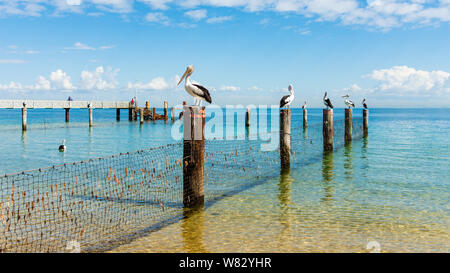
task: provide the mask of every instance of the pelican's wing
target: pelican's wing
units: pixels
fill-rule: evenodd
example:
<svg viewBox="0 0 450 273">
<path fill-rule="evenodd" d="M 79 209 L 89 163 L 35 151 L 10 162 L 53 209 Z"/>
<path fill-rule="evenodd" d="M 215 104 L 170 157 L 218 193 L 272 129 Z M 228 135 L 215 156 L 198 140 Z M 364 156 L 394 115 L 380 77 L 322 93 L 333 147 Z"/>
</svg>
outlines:
<svg viewBox="0 0 450 273">
<path fill-rule="evenodd" d="M 194 84 L 192 85 L 196 87 L 200 90 L 194 90 L 195 94 L 205 99 L 208 103 L 212 103 L 212 100 L 208 90 L 204 87 L 198 84 Z M 199 91 L 201 92 L 198 92 Z"/>
<path fill-rule="evenodd" d="M 284 107 L 289 101 L 288 102 L 288 97 L 289 99 L 290 95 L 286 95 L 282 97 L 280 101 L 280 108 Z"/>
</svg>

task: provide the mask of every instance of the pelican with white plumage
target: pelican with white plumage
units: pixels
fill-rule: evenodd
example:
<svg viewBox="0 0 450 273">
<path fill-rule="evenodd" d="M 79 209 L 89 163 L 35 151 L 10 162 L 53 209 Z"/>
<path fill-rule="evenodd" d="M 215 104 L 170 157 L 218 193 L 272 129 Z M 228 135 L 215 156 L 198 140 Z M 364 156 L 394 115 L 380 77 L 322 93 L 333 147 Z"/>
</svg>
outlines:
<svg viewBox="0 0 450 273">
<path fill-rule="evenodd" d="M 289 107 L 289 106 L 292 102 L 294 99 L 294 92 L 292 84 L 290 84 L 288 88 L 288 91 L 291 93 L 288 95 L 286 95 L 281 98 L 280 103 L 280 108 L 287 107 L 285 106 Z"/>
<path fill-rule="evenodd" d="M 356 107 L 355 106 L 354 102 L 349 99 L 349 94 L 347 94 L 341 97 L 345 98 L 345 101 L 344 102 L 349 109 L 352 107 Z"/>
<path fill-rule="evenodd" d="M 330 99 L 327 96 L 327 92 L 325 92 L 323 99 L 324 104 L 327 108 L 327 111 L 329 108 L 333 109 L 333 106 Z"/>
<path fill-rule="evenodd" d="M 199 84 L 191 82 L 190 78 L 194 71 L 194 67 L 193 65 L 189 65 L 186 69 L 185 73 L 183 75 L 179 81 L 177 85 L 179 85 L 183 80 L 185 77 L 185 89 L 189 95 L 193 96 L 195 100 L 195 105 L 201 105 L 201 101 L 205 101 L 212 104 L 212 100 L 208 90 L 204 87 Z"/>
</svg>

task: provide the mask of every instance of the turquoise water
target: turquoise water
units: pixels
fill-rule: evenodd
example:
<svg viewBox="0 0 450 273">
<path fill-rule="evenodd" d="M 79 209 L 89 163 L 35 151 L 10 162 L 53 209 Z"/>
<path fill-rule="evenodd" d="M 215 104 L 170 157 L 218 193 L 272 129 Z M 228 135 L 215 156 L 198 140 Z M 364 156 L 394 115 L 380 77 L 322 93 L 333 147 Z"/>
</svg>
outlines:
<svg viewBox="0 0 450 273">
<path fill-rule="evenodd" d="M 424 252 L 433 251 L 449 252 L 450 196 L 450 109 L 370 109 L 369 138 L 356 141 L 329 154 L 321 154 L 303 165 L 296 165 L 289 173 L 277 174 L 269 180 L 222 199 L 210 206 L 206 210 L 161 229 L 121 247 L 116 251 L 190 251 L 203 252 L 258 251 L 294 252 L 311 251 L 367 251 L 368 242 L 376 242 L 380 247 L 380 251 L 392 252 L 399 251 Z M 147 148 L 178 142 L 171 137 L 172 124 L 161 121 L 141 125 L 137 122 L 129 122 L 125 110 L 119 123 L 115 121 L 115 110 L 96 110 L 94 114 L 95 127 L 87 128 L 87 110 L 71 110 L 71 123 L 64 123 L 64 111 L 50 110 L 30 110 L 28 131 L 22 134 L 20 126 L 20 110 L 0 110 L 1 163 L 0 172 L 9 173 Z M 321 122 L 322 109 L 309 109 L 308 121 L 310 125 Z M 292 126 L 301 127 L 301 109 L 293 109 Z M 57 148 L 63 138 L 68 147 L 67 153 L 58 153 Z M 343 118 L 343 109 L 335 109 L 335 121 Z M 361 110 L 355 109 L 353 117 L 361 116 Z M 224 130 L 240 132 L 238 128 Z M 225 124 L 229 124 L 231 119 L 227 118 Z"/>
</svg>

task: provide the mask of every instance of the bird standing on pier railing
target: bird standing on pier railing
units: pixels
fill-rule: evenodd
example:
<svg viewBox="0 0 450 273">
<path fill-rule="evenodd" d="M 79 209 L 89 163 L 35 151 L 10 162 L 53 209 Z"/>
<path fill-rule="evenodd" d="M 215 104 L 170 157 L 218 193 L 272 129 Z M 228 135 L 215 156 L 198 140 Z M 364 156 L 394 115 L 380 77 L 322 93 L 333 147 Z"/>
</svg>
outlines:
<svg viewBox="0 0 450 273">
<path fill-rule="evenodd" d="M 307 107 L 307 103 L 306 100 L 302 106 L 302 109 L 306 109 Z"/>
<path fill-rule="evenodd" d="M 327 108 L 327 111 L 329 108 L 333 109 L 333 106 L 330 99 L 327 96 L 327 92 L 325 92 L 323 100 L 324 104 Z"/>
<path fill-rule="evenodd" d="M 65 152 L 66 150 L 65 139 L 63 139 L 62 143 L 59 147 L 58 150 L 61 152 Z"/>
<path fill-rule="evenodd" d="M 280 108 L 286 107 L 286 105 L 289 109 L 289 106 L 294 99 L 294 92 L 292 84 L 290 84 L 288 88 L 288 91 L 291 93 L 288 95 L 283 96 L 281 100 L 280 101 Z"/>
<path fill-rule="evenodd" d="M 368 109 L 367 104 L 366 105 L 365 100 L 366 102 L 365 97 L 362 102 L 363 107 L 366 109 Z"/>
<path fill-rule="evenodd" d="M 349 110 L 351 107 L 355 107 L 355 105 L 353 101 L 349 100 L 349 94 L 347 94 L 341 97 L 345 98 L 345 99 L 344 103 L 348 106 Z"/>
<path fill-rule="evenodd" d="M 194 97 L 195 101 L 195 105 L 201 106 L 201 102 L 202 100 L 212 104 L 212 100 L 208 90 L 204 87 L 198 84 L 194 83 L 191 82 L 190 77 L 193 73 L 194 71 L 194 67 L 193 65 L 189 65 L 177 85 L 178 85 L 182 82 L 184 78 L 186 78 L 185 83 L 185 89 L 187 93 Z"/>
</svg>

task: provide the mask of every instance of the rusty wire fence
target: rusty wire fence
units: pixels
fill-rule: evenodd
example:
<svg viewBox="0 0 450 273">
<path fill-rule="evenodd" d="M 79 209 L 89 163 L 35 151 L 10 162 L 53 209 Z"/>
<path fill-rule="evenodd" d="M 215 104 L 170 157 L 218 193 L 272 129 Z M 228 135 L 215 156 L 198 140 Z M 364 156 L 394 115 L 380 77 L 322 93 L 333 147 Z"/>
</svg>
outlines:
<svg viewBox="0 0 450 273">
<path fill-rule="evenodd" d="M 98 252 L 113 248 L 161 227 L 183 218 L 183 143 L 178 143 L 155 148 L 34 170 L 0 177 L 0 252 L 64 252 L 72 250 L 75 242 L 83 252 Z M 264 151 L 261 147 L 266 141 L 248 135 L 244 138 L 229 140 L 212 139 L 205 142 L 205 204 L 209 205 L 220 199 L 264 182 L 269 178 L 279 175 L 280 161 L 279 149 Z M 322 124 L 309 126 L 306 130 L 299 128 L 291 128 L 292 168 L 322 160 Z M 344 146 L 344 120 L 336 120 L 334 124 L 334 149 Z M 362 138 L 362 119 L 353 118 L 353 140 Z"/>
</svg>

